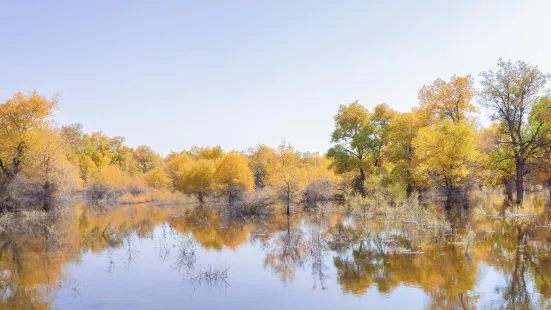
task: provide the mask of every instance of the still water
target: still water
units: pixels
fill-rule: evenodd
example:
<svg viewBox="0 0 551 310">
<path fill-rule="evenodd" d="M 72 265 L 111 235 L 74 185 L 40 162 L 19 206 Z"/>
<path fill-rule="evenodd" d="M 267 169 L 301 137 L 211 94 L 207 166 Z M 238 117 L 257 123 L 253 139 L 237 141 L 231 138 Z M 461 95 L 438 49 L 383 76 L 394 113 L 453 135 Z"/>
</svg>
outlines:
<svg viewBox="0 0 551 310">
<path fill-rule="evenodd" d="M 440 232 L 437 225 L 422 225 L 416 220 L 400 218 L 391 213 L 374 215 L 359 219 L 339 213 L 279 215 L 233 220 L 213 211 L 191 209 L 185 206 L 167 207 L 140 205 L 123 205 L 106 209 L 94 209 L 78 206 L 58 219 L 35 218 L 4 226 L 0 230 L 0 309 L 427 309 L 545 309 L 551 306 L 551 225 L 547 197 L 529 196 L 525 208 L 504 211 L 501 198 L 487 197 L 476 208 L 448 216 L 450 228 Z"/>
</svg>

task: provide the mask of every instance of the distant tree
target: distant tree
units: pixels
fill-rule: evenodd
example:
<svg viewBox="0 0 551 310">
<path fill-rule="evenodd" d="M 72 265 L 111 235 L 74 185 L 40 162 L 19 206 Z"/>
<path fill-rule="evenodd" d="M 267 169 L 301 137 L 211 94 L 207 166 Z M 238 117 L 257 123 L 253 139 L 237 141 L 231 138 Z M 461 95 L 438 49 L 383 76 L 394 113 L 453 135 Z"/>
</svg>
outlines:
<svg viewBox="0 0 551 310">
<path fill-rule="evenodd" d="M 157 163 L 160 159 L 160 156 L 153 151 L 149 146 L 141 145 L 143 146 L 138 146 L 134 152 L 134 159 L 137 165 L 138 169 L 141 173 L 146 173 L 154 169 Z"/>
<path fill-rule="evenodd" d="M 224 153 L 223 149 L 219 146 L 214 146 L 216 147 L 208 147 L 204 148 L 194 147 L 188 152 L 184 152 L 196 158 L 197 159 L 209 159 L 214 160 L 222 158 L 224 154 Z"/>
<path fill-rule="evenodd" d="M 199 159 L 199 160 L 191 162 L 178 171 L 179 178 L 178 183 L 178 189 L 187 194 L 196 196 L 200 203 L 204 203 L 204 198 L 210 193 L 215 190 L 215 180 L 216 164 L 214 160 L 204 159 Z"/>
<path fill-rule="evenodd" d="M 542 73 L 537 66 L 532 66 L 522 61 L 514 62 L 499 59 L 496 70 L 489 70 L 480 74 L 482 78 L 480 96 L 483 106 L 492 111 L 491 120 L 504 124 L 498 127 L 503 131 L 505 139 L 500 143 L 512 151 L 509 155 L 505 155 L 504 159 L 512 159 L 515 165 L 516 203 L 522 203 L 524 195 L 524 177 L 530 172 L 527 164 L 542 155 L 542 149 L 549 144 L 547 137 L 550 131 L 549 124 L 551 114 L 551 101 L 547 98 L 542 98 L 542 92 L 551 75 Z"/>
<path fill-rule="evenodd" d="M 306 182 L 306 171 L 305 171 L 300 157 L 292 146 L 286 142 L 284 142 L 274 150 L 276 155 L 270 162 L 267 168 L 269 185 L 280 190 L 286 206 L 286 214 L 290 216 L 290 210 L 293 199 L 296 194 Z"/>
<path fill-rule="evenodd" d="M 170 182 L 170 178 L 169 178 L 164 170 L 160 167 L 156 167 L 148 172 L 144 175 L 144 179 L 148 186 L 149 186 L 156 189 L 161 189 L 167 187 Z"/>
<path fill-rule="evenodd" d="M 264 145 L 260 145 L 257 147 L 249 150 L 249 164 L 253 173 L 254 179 L 255 188 L 258 189 L 264 188 L 266 186 L 268 177 L 267 172 L 267 167 L 270 161 L 274 159 L 276 155 L 274 150 Z"/>
<path fill-rule="evenodd" d="M 192 157 L 186 154 L 176 153 L 171 153 L 164 159 L 165 165 L 165 170 L 167 174 L 171 181 L 172 186 L 177 189 L 181 189 L 180 181 L 183 177 L 181 176 L 193 161 Z"/>
<path fill-rule="evenodd" d="M 221 191 L 227 193 L 230 205 L 234 202 L 240 192 L 251 190 L 254 185 L 254 180 L 252 172 L 249 166 L 247 157 L 235 151 L 232 151 L 222 157 L 217 165 L 215 176 L 216 183 Z"/>
</svg>

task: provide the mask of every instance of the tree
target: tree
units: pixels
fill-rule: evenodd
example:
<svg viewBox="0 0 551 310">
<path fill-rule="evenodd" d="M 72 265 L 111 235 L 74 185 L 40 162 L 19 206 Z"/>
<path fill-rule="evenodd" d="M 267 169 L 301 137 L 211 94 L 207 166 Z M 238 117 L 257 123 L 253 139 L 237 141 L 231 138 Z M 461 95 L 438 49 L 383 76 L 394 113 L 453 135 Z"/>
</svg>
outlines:
<svg viewBox="0 0 551 310">
<path fill-rule="evenodd" d="M 21 170 L 26 160 L 26 151 L 36 143 L 36 136 L 34 132 L 47 128 L 50 122 L 50 118 L 58 103 L 56 98 L 49 100 L 37 94 L 37 92 L 33 92 L 27 96 L 21 93 L 18 93 L 0 105 L 0 172 L 9 179 L 13 179 Z"/>
<path fill-rule="evenodd" d="M 76 168 L 67 158 L 67 145 L 65 145 L 58 128 L 53 128 L 35 131 L 36 137 L 32 148 L 29 148 L 27 155 L 29 159 L 28 164 L 22 172 L 28 178 L 33 180 L 39 189 L 39 194 L 37 195 L 44 210 L 51 210 L 57 194 L 72 188 L 75 188 L 78 183 L 78 172 Z M 31 183 L 26 185 L 31 188 Z"/>
<path fill-rule="evenodd" d="M 491 120 L 504 124 L 501 128 L 507 139 L 500 143 L 510 146 L 511 154 L 504 158 L 514 160 L 515 166 L 516 202 L 521 204 L 524 194 L 524 176 L 530 172 L 527 168 L 528 163 L 541 156 L 541 151 L 548 143 L 547 138 L 550 129 L 548 123 L 551 112 L 551 102 L 547 99 L 542 99 L 541 96 L 545 86 L 551 75 L 542 73 L 537 66 L 533 66 L 521 61 L 513 63 L 499 59 L 496 70 L 489 70 L 480 74 L 482 78 L 480 96 L 483 106 L 492 111 Z"/>
<path fill-rule="evenodd" d="M 181 188 L 180 182 L 181 176 L 185 171 L 186 168 L 193 162 L 193 158 L 186 154 L 174 153 L 170 153 L 165 159 L 165 166 L 166 172 L 168 176 L 171 180 L 172 186 L 177 189 Z"/>
<path fill-rule="evenodd" d="M 475 92 L 471 75 L 464 77 L 460 77 L 453 75 L 449 82 L 439 79 L 436 80 L 430 85 L 422 87 L 419 92 L 419 97 L 421 105 L 421 110 L 428 114 L 428 118 L 432 124 L 438 120 L 445 119 L 449 119 L 455 123 L 464 122 L 469 119 L 469 114 L 477 111 L 475 106 L 470 102 Z"/>
<path fill-rule="evenodd" d="M 444 120 L 439 122 L 434 126 L 421 128 L 413 142 L 415 149 L 415 157 L 419 164 L 416 168 L 416 172 L 419 178 L 426 184 L 439 186 L 446 189 L 449 200 L 455 191 L 463 186 L 466 179 L 471 173 L 470 166 L 474 163 L 478 156 L 478 152 L 475 148 L 475 133 L 470 125 L 463 123 L 454 123 L 449 120 Z"/>
<path fill-rule="evenodd" d="M 144 175 L 144 179 L 148 186 L 149 186 L 156 189 L 161 189 L 167 187 L 170 182 L 170 178 L 166 175 L 165 171 L 161 167 L 157 167 L 152 170 L 148 172 Z"/>
<path fill-rule="evenodd" d="M 255 148 L 249 149 L 249 164 L 254 176 L 254 183 L 256 189 L 260 189 L 265 187 L 267 182 L 267 164 L 274 159 L 276 155 L 274 150 L 264 145 L 260 145 Z"/>
<path fill-rule="evenodd" d="M 394 165 L 391 175 L 392 182 L 403 184 L 406 189 L 406 194 L 410 196 L 417 184 L 414 172 L 416 164 L 414 160 L 414 152 L 413 141 L 424 122 L 421 118 L 418 111 L 411 111 L 413 112 L 398 113 L 391 124 L 390 129 L 390 145 L 388 155 L 389 159 Z"/>
<path fill-rule="evenodd" d="M 214 160 L 204 159 L 199 159 L 199 160 L 191 162 L 187 165 L 178 171 L 179 178 L 178 185 L 178 189 L 184 193 L 196 196 L 200 203 L 204 203 L 204 197 L 214 190 L 214 178 L 216 170 L 216 164 Z"/>
<path fill-rule="evenodd" d="M 366 173 L 368 169 L 379 168 L 382 164 L 383 154 L 388 142 L 388 130 L 394 113 L 385 105 L 376 106 L 372 115 L 370 112 L 356 101 L 348 105 L 340 105 L 338 114 L 334 117 L 335 121 L 335 130 L 333 131 L 331 141 L 336 145 L 328 151 L 327 156 L 333 160 L 333 166 L 336 167 L 338 173 L 344 173 L 352 171 L 357 171 L 358 175 L 355 181 L 355 188 L 364 198 L 366 194 L 365 187 Z"/>
<path fill-rule="evenodd" d="M 506 194 L 509 200 L 513 199 L 514 180 L 515 170 L 515 163 L 511 156 L 512 152 L 511 145 L 503 142 L 507 140 L 507 136 L 501 127 L 503 123 L 493 123 L 488 127 L 483 129 L 478 135 L 478 144 L 477 148 L 483 153 L 482 162 L 483 167 L 481 172 L 484 176 L 483 179 L 486 184 L 491 186 L 504 185 Z"/>
<path fill-rule="evenodd" d="M 306 175 L 301 159 L 292 146 L 284 141 L 275 151 L 276 155 L 269 164 L 267 168 L 269 184 L 272 186 L 281 190 L 283 195 L 282 195 L 286 205 L 286 214 L 290 216 L 290 206 L 294 195 L 305 184 Z"/>
<path fill-rule="evenodd" d="M 198 159 L 207 159 L 214 160 L 219 159 L 224 155 L 224 151 L 223 150 L 220 146 L 217 146 L 213 147 L 208 147 L 204 148 L 194 147 L 189 152 L 185 152 L 187 153 L 194 157 Z"/>
<path fill-rule="evenodd" d="M 238 193 L 252 189 L 254 185 L 253 173 L 249 167 L 247 157 L 235 151 L 233 151 L 223 156 L 217 166 L 215 174 L 215 178 L 217 185 L 221 191 L 227 192 L 230 205 L 234 202 L 237 197 Z"/>
<path fill-rule="evenodd" d="M 158 161 L 160 160 L 160 156 L 153 151 L 150 147 L 145 145 L 140 145 L 142 146 L 138 146 L 134 152 L 134 159 L 137 165 L 138 169 L 141 173 L 146 173 L 154 169 Z"/>
</svg>

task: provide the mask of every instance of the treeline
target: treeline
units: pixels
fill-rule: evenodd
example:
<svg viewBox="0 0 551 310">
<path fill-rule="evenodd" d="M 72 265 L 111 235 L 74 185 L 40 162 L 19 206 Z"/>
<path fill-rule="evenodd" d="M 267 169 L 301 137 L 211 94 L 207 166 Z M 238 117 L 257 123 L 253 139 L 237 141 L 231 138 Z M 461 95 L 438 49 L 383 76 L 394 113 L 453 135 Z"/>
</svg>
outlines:
<svg viewBox="0 0 551 310">
<path fill-rule="evenodd" d="M 499 59 L 497 68 L 480 73 L 480 87 L 475 89 L 473 76 L 453 76 L 447 81 L 440 79 L 419 89 L 419 105 L 405 113 L 395 111 L 383 104 L 376 106 L 371 112 L 357 102 L 341 106 L 335 118 L 335 129 L 332 135 L 334 146 L 327 153 L 338 173 L 348 176 L 356 191 L 364 197 L 383 188 L 396 188 L 410 194 L 414 191 L 422 192 L 433 188 L 446 193 L 448 205 L 464 201 L 465 192 L 472 188 L 503 186 L 511 200 L 516 187 L 516 203 L 522 202 L 527 180 L 530 186 L 551 185 L 550 147 L 551 143 L 551 100 L 545 88 L 550 77 L 534 66 L 521 62 L 504 61 Z M 484 129 L 477 118 L 482 109 L 487 112 L 492 123 Z"/>
<path fill-rule="evenodd" d="M 486 187 L 503 187 L 511 200 L 516 190 L 516 203 L 522 202 L 526 181 L 530 187 L 551 185 L 551 99 L 545 88 L 550 77 L 536 67 L 525 63 L 499 60 L 497 68 L 480 73 L 480 87 L 476 90 L 473 76 L 453 76 L 447 81 L 440 79 L 419 89 L 419 104 L 409 112 L 398 112 L 383 104 L 369 110 L 357 102 L 339 107 L 331 139 L 333 146 L 325 155 L 298 152 L 286 141 L 274 149 L 263 145 L 243 151 L 226 151 L 219 147 L 192 149 L 162 157 L 147 146 L 132 148 L 125 145 L 123 137 L 109 137 L 100 132 L 85 133 L 81 124 L 58 127 L 51 119 L 58 102 L 56 98 L 49 99 L 34 93 L 27 95 L 18 93 L 0 105 L 0 206 L 4 211 L 31 207 L 49 209 L 79 192 L 88 200 L 128 202 L 167 201 L 180 202 L 192 196 L 200 203 L 224 202 L 232 206 L 245 207 L 247 213 L 281 201 L 287 214 L 294 203 L 301 201 L 311 206 L 338 199 L 366 205 L 374 198 L 399 200 L 415 192 L 443 191 L 449 204 L 463 200 L 468 189 Z M 483 110 L 488 113 L 492 123 L 485 128 L 480 124 L 478 116 Z"/>
<path fill-rule="evenodd" d="M 0 157 L 0 205 L 3 211 L 30 208 L 50 209 L 55 205 L 79 193 L 90 203 L 133 203 L 159 201 L 166 203 L 179 203 L 188 201 L 192 197 L 201 204 L 223 202 L 232 205 L 239 201 L 245 212 L 252 212 L 260 206 L 263 210 L 279 201 L 284 202 L 289 213 L 291 204 L 305 200 L 312 204 L 314 199 L 328 200 L 332 192 L 331 186 L 337 181 L 337 175 L 330 169 L 328 159 L 316 153 L 300 153 L 286 142 L 274 149 L 261 145 L 243 152 L 225 151 L 220 147 L 194 148 L 162 157 L 147 146 L 130 147 L 124 144 L 124 137 L 109 137 L 101 132 L 85 133 L 79 123 L 58 128 L 51 119 L 57 104 L 56 98 L 50 99 L 41 96 L 35 92 L 28 95 L 19 93 L 0 105 L 1 128 Z M 315 196 L 304 197 L 307 187 Z"/>
</svg>

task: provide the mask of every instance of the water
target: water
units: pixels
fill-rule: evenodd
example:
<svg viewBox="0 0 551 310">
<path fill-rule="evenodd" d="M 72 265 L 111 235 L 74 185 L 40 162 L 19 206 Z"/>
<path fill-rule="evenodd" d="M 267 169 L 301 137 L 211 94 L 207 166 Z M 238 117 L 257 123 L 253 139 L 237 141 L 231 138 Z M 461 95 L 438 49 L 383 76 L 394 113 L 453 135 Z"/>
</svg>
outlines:
<svg viewBox="0 0 551 310">
<path fill-rule="evenodd" d="M 526 208 L 517 210 L 522 216 L 502 212 L 498 198 L 484 199 L 483 207 L 448 218 L 453 222 L 449 230 L 442 230 L 433 224 L 421 226 L 413 220 L 389 215 L 372 216 L 360 221 L 341 214 L 296 214 L 289 218 L 279 215 L 233 220 L 212 211 L 193 211 L 186 207 L 159 207 L 143 205 L 125 205 L 105 210 L 97 210 L 79 206 L 58 220 L 43 218 L 28 220 L 0 229 L 0 309 L 283 309 L 363 309 L 368 308 L 383 309 L 513 309 L 544 309 L 551 305 L 551 230 L 545 197 L 529 197 Z"/>
</svg>

